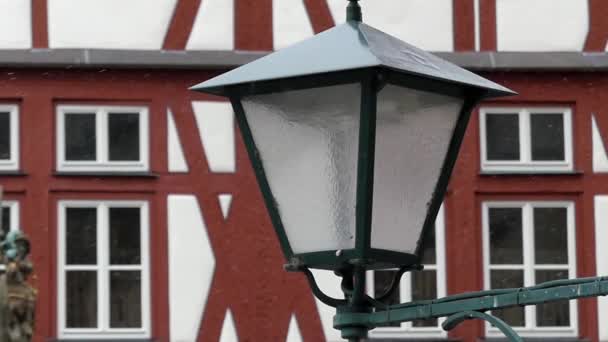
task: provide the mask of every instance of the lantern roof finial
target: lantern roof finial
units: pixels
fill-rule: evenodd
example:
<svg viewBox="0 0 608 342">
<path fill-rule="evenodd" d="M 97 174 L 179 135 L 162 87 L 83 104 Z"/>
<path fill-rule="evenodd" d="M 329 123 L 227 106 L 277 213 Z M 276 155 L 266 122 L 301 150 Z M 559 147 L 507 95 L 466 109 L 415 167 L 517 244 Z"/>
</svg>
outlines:
<svg viewBox="0 0 608 342">
<path fill-rule="evenodd" d="M 349 0 L 349 4 L 347 7 L 346 21 L 351 21 L 362 22 L 362 13 L 361 8 L 358 3 L 359 0 Z"/>
</svg>

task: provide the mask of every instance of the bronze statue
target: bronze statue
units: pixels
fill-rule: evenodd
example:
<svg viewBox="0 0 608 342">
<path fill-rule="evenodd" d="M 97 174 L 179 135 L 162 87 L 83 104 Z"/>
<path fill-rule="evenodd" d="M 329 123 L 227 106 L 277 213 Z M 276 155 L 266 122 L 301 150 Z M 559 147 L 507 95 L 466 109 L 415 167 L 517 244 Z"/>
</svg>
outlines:
<svg viewBox="0 0 608 342">
<path fill-rule="evenodd" d="M 26 282 L 33 270 L 32 264 L 28 258 L 30 251 L 30 242 L 24 234 L 18 231 L 12 231 L 4 236 L 0 236 L 0 260 L 5 266 L 4 274 L 0 274 L 0 342 L 30 342 L 33 336 L 35 307 L 37 291 Z M 4 235 L 1 230 L 0 235 Z"/>
</svg>

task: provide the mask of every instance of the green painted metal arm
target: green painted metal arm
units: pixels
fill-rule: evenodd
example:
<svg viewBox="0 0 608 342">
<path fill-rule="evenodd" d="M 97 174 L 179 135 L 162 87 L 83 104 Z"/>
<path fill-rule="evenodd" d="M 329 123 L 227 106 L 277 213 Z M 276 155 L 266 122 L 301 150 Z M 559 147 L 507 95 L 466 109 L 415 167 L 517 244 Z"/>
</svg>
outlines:
<svg viewBox="0 0 608 342">
<path fill-rule="evenodd" d="M 443 329 L 447 331 L 451 330 L 461 323 L 467 320 L 476 319 L 481 319 L 486 321 L 490 323 L 497 328 L 512 342 L 523 342 L 522 338 L 515 332 L 515 330 L 502 320 L 496 317 L 490 315 L 486 313 L 477 311 L 467 311 L 458 313 L 448 317 L 442 325 Z"/>
<path fill-rule="evenodd" d="M 334 318 L 334 328 L 340 329 L 356 326 L 366 326 L 371 329 L 388 324 L 450 316 L 465 312 L 481 312 L 517 306 L 535 305 L 548 302 L 608 295 L 608 277 L 598 277 L 567 280 L 561 280 L 544 283 L 533 287 L 523 288 L 494 290 L 463 294 L 430 301 L 414 302 L 389 306 L 381 310 L 376 310 L 370 313 L 357 313 L 339 312 Z"/>
</svg>

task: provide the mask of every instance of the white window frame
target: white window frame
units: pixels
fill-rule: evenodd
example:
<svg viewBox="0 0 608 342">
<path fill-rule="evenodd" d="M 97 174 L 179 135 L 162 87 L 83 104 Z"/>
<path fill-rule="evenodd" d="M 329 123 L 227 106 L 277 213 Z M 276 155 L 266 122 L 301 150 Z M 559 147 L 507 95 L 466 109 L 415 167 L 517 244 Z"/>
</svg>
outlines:
<svg viewBox="0 0 608 342">
<path fill-rule="evenodd" d="M 414 338 L 418 339 L 431 338 L 443 338 L 447 337 L 447 333 L 440 326 L 446 318 L 439 318 L 437 327 L 413 327 L 412 322 L 403 322 L 400 327 L 381 327 L 370 331 L 370 337 L 379 338 Z M 446 277 L 445 244 L 445 217 L 443 204 L 439 211 L 435 222 L 436 256 L 436 264 L 431 266 L 425 266 L 425 270 L 435 270 L 437 278 L 437 294 L 438 298 L 446 296 L 447 288 Z M 400 303 L 411 301 L 411 273 L 406 273 L 402 278 L 400 284 Z M 374 286 L 373 271 L 367 271 L 367 286 L 368 294 L 373 296 L 374 292 Z"/>
<path fill-rule="evenodd" d="M 19 210 L 19 202 L 11 200 L 4 200 L 0 201 L 0 207 L 3 208 L 10 208 L 10 223 L 9 231 L 18 231 L 19 229 L 19 217 L 20 219 Z"/>
<path fill-rule="evenodd" d="M 567 263 L 568 278 L 575 278 L 577 274 L 576 263 L 576 240 L 574 203 L 570 201 L 490 201 L 482 203 L 482 221 L 484 261 L 484 290 L 491 290 L 490 270 L 524 270 L 524 286 L 535 286 L 535 270 L 566 270 L 563 264 L 555 265 L 535 264 L 533 208 L 567 208 L 568 265 Z M 499 264 L 490 266 L 489 208 L 522 208 L 522 237 L 523 265 Z M 541 337 L 545 338 L 578 337 L 578 307 L 576 301 L 569 301 L 571 326 L 567 327 L 537 327 L 536 322 L 536 306 L 525 306 L 525 327 L 512 327 L 523 337 Z M 486 323 L 486 337 L 504 337 L 500 331 Z"/>
<path fill-rule="evenodd" d="M 19 169 L 19 163 L 20 159 L 19 150 L 19 109 L 17 105 L 10 105 L 0 104 L 0 112 L 8 112 L 10 117 L 10 137 L 11 149 L 10 151 L 11 155 L 11 159 L 0 159 L 0 171 L 15 171 Z"/>
<path fill-rule="evenodd" d="M 56 140 L 57 164 L 57 171 L 72 172 L 145 172 L 149 170 L 149 112 L 147 107 L 139 106 L 75 105 L 59 105 L 57 108 L 57 121 L 56 125 L 57 129 Z M 126 112 L 139 114 L 139 161 L 109 161 L 109 154 L 108 127 L 108 114 L 115 112 L 122 113 Z M 73 161 L 65 160 L 65 115 L 73 113 L 95 113 L 96 131 L 96 161 Z"/>
<path fill-rule="evenodd" d="M 68 339 L 138 339 L 151 337 L 151 308 L 149 252 L 149 218 L 148 203 L 144 201 L 73 201 L 60 201 L 58 205 L 58 290 L 57 310 L 58 337 Z M 142 328 L 109 328 L 110 312 L 109 273 L 113 270 L 141 270 L 141 316 Z M 98 290 L 97 307 L 97 328 L 67 328 L 65 307 L 66 303 L 66 296 L 65 289 L 66 281 L 65 277 L 68 270 L 92 270 L 97 271 L 97 286 Z M 140 232 L 141 244 L 141 265 L 109 265 L 109 209 L 117 207 L 128 208 L 140 208 L 141 212 Z M 66 265 L 65 235 L 66 213 L 66 208 L 97 208 L 97 265 Z"/>
<path fill-rule="evenodd" d="M 0 208 L 10 208 L 10 224 L 9 231 L 20 231 L 19 221 L 20 217 L 19 210 L 19 202 L 11 200 L 2 200 L 0 203 Z M 5 270 L 5 264 L 0 264 L 0 270 Z"/>
<path fill-rule="evenodd" d="M 519 172 L 532 173 L 562 173 L 573 172 L 574 168 L 573 161 L 573 141 L 572 112 L 571 108 L 565 107 L 485 107 L 480 109 L 479 113 L 480 131 L 480 156 L 482 172 L 493 173 L 515 173 Z M 532 155 L 530 116 L 536 114 L 561 114 L 563 115 L 564 133 L 564 161 L 532 161 Z M 520 159 L 515 161 L 493 161 L 487 159 L 486 122 L 486 116 L 494 114 L 518 114 L 519 120 L 519 143 Z"/>
</svg>

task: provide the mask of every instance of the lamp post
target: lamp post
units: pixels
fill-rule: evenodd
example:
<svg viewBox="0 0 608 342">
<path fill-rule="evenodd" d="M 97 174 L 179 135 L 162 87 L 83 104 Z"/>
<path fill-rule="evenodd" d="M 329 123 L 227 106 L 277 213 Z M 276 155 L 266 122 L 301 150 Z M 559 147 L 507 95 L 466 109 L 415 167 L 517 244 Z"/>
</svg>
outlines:
<svg viewBox="0 0 608 342">
<path fill-rule="evenodd" d="M 441 59 L 363 23 L 358 0 L 349 0 L 346 22 L 300 43 L 269 55 L 193 87 L 197 91 L 228 97 L 231 102 L 268 211 L 287 261 L 286 270 L 304 272 L 314 293 L 323 303 L 338 308 L 333 327 L 341 330 L 343 338 L 355 341 L 366 337 L 368 330 L 385 324 L 451 315 L 444 325 L 447 330 L 465 319 L 479 318 L 489 320 L 514 340 L 518 340 L 517 334 L 499 319 L 485 314 L 487 310 L 510 306 L 535 304 L 519 297 L 536 293 L 537 288 L 476 293 L 427 302 L 387 306 L 382 303 L 398 286 L 404 272 L 421 269 L 419 258 L 422 238 L 427 230 L 432 228 L 446 189 L 472 110 L 481 100 L 515 94 L 510 90 Z M 365 271 L 398 268 L 392 287 L 383 295 L 373 299 L 365 294 Z M 342 278 L 343 299 L 331 298 L 321 292 L 315 283 L 310 268 L 332 270 Z M 586 280 L 575 283 L 552 283 L 541 291 L 555 287 L 564 291 L 542 300 L 572 298 L 568 287 L 590 284 L 598 289 L 585 292 L 588 296 L 608 293 L 608 285 L 601 279 Z"/>
</svg>

